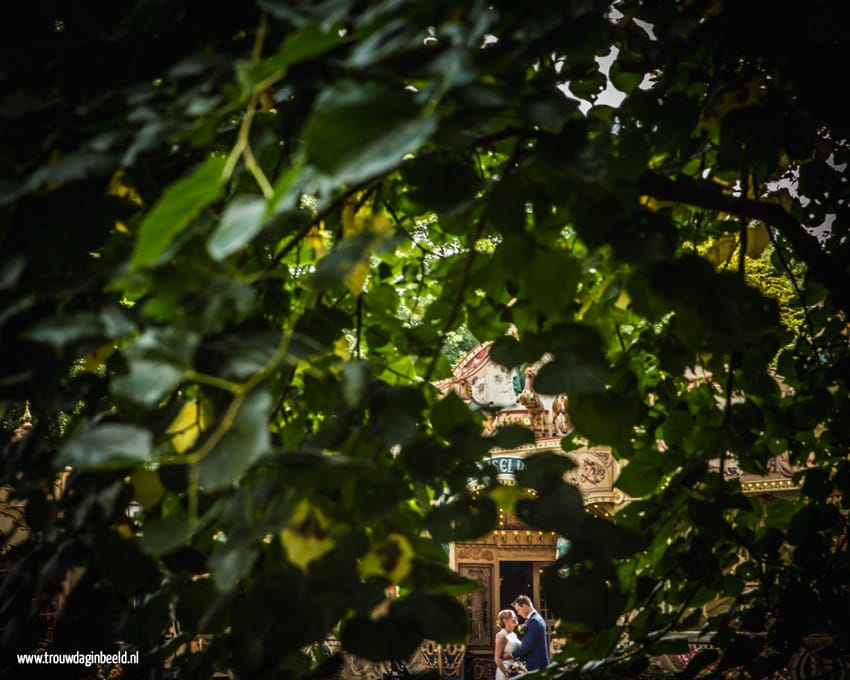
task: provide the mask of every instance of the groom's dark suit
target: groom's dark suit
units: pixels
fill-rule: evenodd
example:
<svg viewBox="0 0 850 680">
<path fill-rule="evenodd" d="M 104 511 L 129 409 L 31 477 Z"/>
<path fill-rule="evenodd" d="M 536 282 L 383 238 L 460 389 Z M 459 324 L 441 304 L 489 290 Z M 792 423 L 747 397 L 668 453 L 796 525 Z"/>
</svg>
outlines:
<svg viewBox="0 0 850 680">
<path fill-rule="evenodd" d="M 549 657 L 548 642 L 545 622 L 541 615 L 535 610 L 530 615 L 526 622 L 526 626 L 521 645 L 513 654 L 513 658 L 524 660 L 529 671 L 545 668 L 549 663 Z"/>
</svg>

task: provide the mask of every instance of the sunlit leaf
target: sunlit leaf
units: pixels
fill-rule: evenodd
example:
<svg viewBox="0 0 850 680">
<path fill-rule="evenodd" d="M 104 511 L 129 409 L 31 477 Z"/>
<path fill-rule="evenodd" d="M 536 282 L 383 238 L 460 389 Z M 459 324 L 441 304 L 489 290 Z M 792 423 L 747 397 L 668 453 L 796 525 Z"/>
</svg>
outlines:
<svg viewBox="0 0 850 680">
<path fill-rule="evenodd" d="M 132 258 L 133 267 L 141 267 L 155 262 L 173 241 L 203 209 L 222 195 L 224 189 L 221 176 L 226 160 L 223 156 L 213 155 L 202 164 L 190 175 L 170 185 L 145 217 L 140 226 Z"/>
<path fill-rule="evenodd" d="M 171 437 L 172 444 L 177 452 L 182 453 L 190 449 L 207 426 L 208 415 L 203 404 L 195 400 L 191 400 L 184 403 L 180 410 L 166 430 Z"/>
<path fill-rule="evenodd" d="M 165 490 L 160 480 L 157 472 L 144 467 L 137 467 L 133 472 L 131 476 L 131 482 L 134 488 L 134 497 L 144 508 L 148 509 L 154 506 L 163 496 Z"/>
<path fill-rule="evenodd" d="M 747 231 L 747 241 L 746 256 L 753 258 L 759 258 L 765 249 L 770 243 L 770 235 L 768 231 L 768 227 L 760 220 L 748 226 Z"/>
<path fill-rule="evenodd" d="M 514 485 L 499 484 L 489 491 L 490 497 L 494 499 L 501 511 L 508 512 L 512 512 L 517 501 L 527 493 L 524 488 Z"/>
<path fill-rule="evenodd" d="M 108 343 L 91 352 L 85 356 L 84 361 L 85 369 L 90 372 L 96 372 L 117 349 L 115 345 L 111 343 Z"/>
<path fill-rule="evenodd" d="M 381 576 L 389 580 L 393 584 L 399 584 L 411 570 L 411 562 L 414 552 L 407 538 L 399 534 L 391 534 L 378 544 L 372 546 L 370 552 L 359 561 L 359 570 L 361 578 L 365 579 L 371 576 Z"/>
<path fill-rule="evenodd" d="M 280 533 L 280 539 L 290 561 L 303 570 L 307 570 L 310 563 L 324 555 L 334 547 L 335 542 L 328 532 L 329 520 L 320 508 L 311 504 L 306 500 L 302 500 L 295 508 L 286 527 Z M 394 570 L 400 563 L 399 559 L 391 565 Z M 379 567 L 387 561 L 377 561 Z"/>
</svg>

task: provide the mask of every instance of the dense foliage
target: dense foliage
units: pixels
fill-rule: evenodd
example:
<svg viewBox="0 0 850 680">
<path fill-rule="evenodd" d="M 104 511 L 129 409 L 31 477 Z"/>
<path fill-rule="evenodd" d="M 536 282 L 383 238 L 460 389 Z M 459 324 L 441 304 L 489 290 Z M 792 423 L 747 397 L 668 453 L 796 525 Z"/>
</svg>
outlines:
<svg viewBox="0 0 850 680">
<path fill-rule="evenodd" d="M 97 5 L 43 0 L 19 5 L 19 19 L 3 22 L 0 67 L 0 363 L 0 413 L 11 426 L 29 401 L 35 428 L 17 442 L 4 435 L 1 479 L 26 501 L 31 538 L 18 548 L 0 589 L 3 673 L 22 673 L 12 654 L 37 644 L 39 607 L 72 584 L 55 631 L 54 650 L 98 650 L 122 641 L 150 667 L 177 653 L 185 678 L 234 667 L 242 678 L 321 676 L 336 662 L 302 651 L 334 632 L 348 650 L 370 658 L 404 657 L 421 639 L 463 640 L 467 621 L 456 596 L 475 587 L 449 571 L 442 543 L 482 535 L 495 525 L 498 505 L 512 506 L 530 525 L 571 539 L 569 578 L 545 577 L 546 601 L 561 618 L 567 644 L 554 675 L 636 676 L 650 654 L 683 650 L 673 633 L 706 627 L 715 648 L 693 659 L 691 673 L 715 660 L 714 673 L 743 665 L 754 678 L 784 666 L 810 632 L 831 635 L 828 656 L 850 652 L 847 518 L 849 414 L 848 117 L 835 96 L 836 68 L 848 53 L 840 3 L 684 2 L 311 0 L 125 2 Z M 497 340 L 493 355 L 510 367 L 553 353 L 537 380 L 542 393 L 568 392 L 576 435 L 629 460 L 619 486 L 636 500 L 611 522 L 586 516 L 557 456 L 537 456 L 518 481 L 537 494 L 515 499 L 477 465 L 494 441 L 480 437 L 480 419 L 453 396 L 439 401 L 430 383 L 449 374 L 443 346 L 468 336 Z M 717 471 L 730 462 L 756 473 L 785 450 L 804 471 L 798 498 L 756 502 Z M 782 325 L 770 286 L 749 286 L 744 263 L 770 246 L 771 280 L 785 279 L 783 306 L 800 327 Z M 713 376 L 690 390 L 685 371 L 696 366 Z M 202 654 L 181 653 L 200 634 L 211 640 Z M 495 442 L 515 446 L 523 434 L 503 429 Z M 52 481 L 68 465 L 72 470 L 60 497 Z M 400 596 L 381 608 L 392 582 Z"/>
</svg>

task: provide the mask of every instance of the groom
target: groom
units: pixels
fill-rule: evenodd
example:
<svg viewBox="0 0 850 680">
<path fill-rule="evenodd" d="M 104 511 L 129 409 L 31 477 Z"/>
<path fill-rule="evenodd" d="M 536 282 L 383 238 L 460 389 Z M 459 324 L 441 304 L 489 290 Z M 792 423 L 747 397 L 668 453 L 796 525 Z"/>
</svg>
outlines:
<svg viewBox="0 0 850 680">
<path fill-rule="evenodd" d="M 546 624 L 542 616 L 535 610 L 529 597 L 525 595 L 519 595 L 511 605 L 517 613 L 525 619 L 525 631 L 523 635 L 521 646 L 511 654 L 506 653 L 504 659 L 514 658 L 525 661 L 528 671 L 532 671 L 544 668 L 549 664 L 549 654 Z"/>
</svg>

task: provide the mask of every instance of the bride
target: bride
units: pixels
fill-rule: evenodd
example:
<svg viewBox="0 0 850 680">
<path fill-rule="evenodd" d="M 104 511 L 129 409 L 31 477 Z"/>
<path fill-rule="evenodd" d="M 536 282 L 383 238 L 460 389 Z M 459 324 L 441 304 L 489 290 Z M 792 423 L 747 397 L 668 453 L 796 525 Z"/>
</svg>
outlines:
<svg viewBox="0 0 850 680">
<path fill-rule="evenodd" d="M 517 662 L 502 659 L 504 652 L 511 653 L 520 647 L 521 641 L 514 631 L 518 624 L 518 620 L 514 610 L 506 609 L 499 612 L 498 617 L 498 624 L 500 629 L 496 635 L 495 642 L 494 660 L 497 668 L 494 680 L 505 680 L 515 676 L 510 673 L 510 668 Z"/>
</svg>

